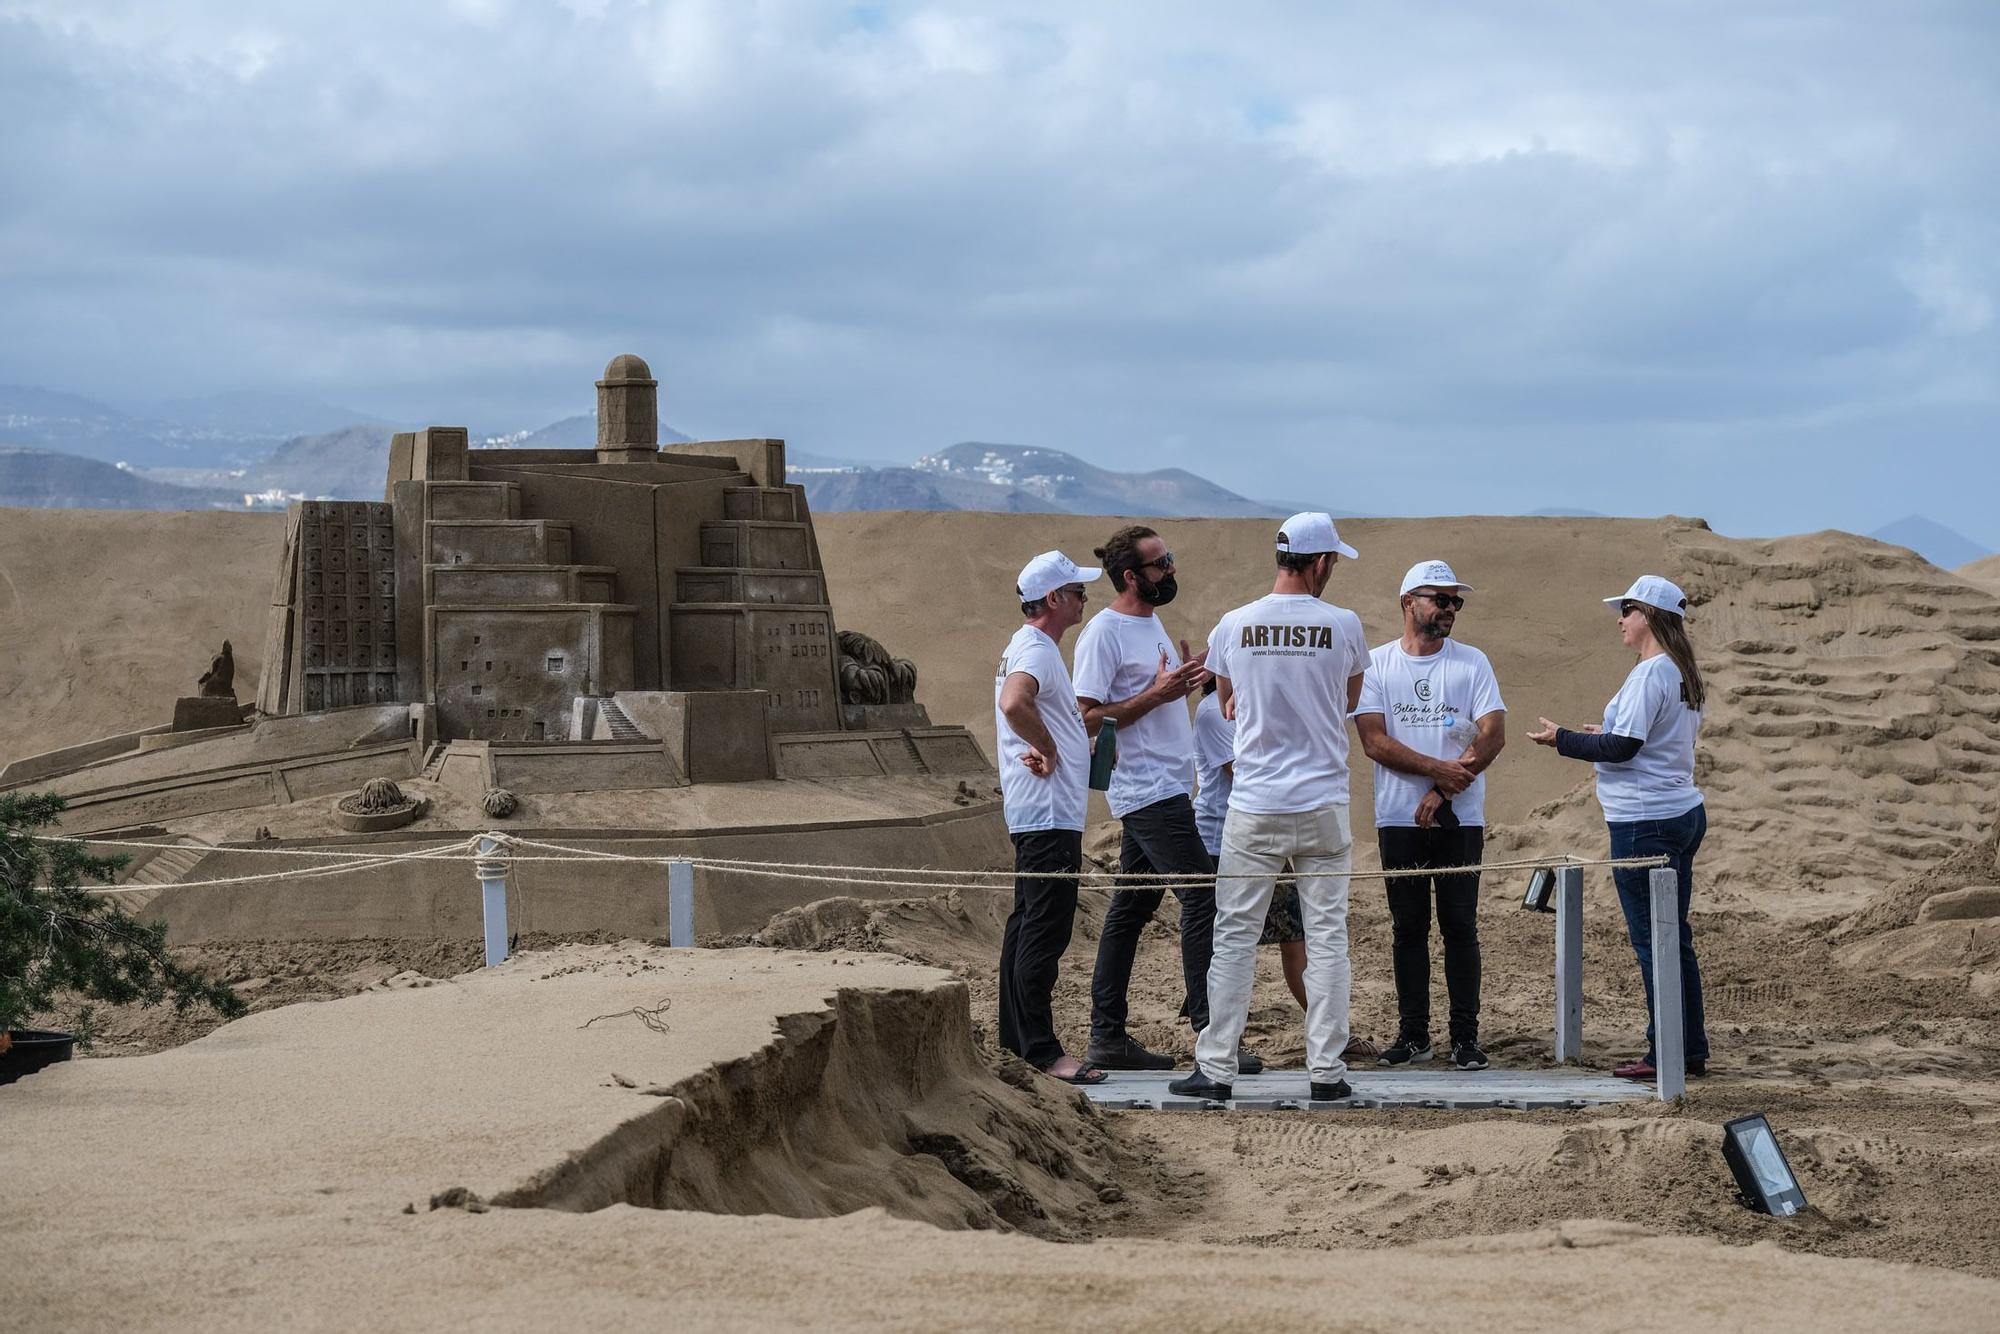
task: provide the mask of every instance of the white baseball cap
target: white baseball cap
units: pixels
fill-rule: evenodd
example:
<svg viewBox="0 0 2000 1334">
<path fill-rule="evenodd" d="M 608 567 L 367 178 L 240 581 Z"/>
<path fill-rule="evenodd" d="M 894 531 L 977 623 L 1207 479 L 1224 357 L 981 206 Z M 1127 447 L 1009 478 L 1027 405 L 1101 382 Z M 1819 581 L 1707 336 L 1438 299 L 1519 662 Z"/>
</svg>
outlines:
<svg viewBox="0 0 2000 1334">
<path fill-rule="evenodd" d="M 1399 595 L 1409 593 L 1416 588 L 1426 586 L 1442 588 L 1455 588 L 1467 592 L 1474 591 L 1471 586 L 1459 580 L 1447 562 L 1439 560 L 1420 561 L 1410 568 L 1403 579 Z"/>
<path fill-rule="evenodd" d="M 1336 552 L 1351 559 L 1358 559 L 1358 552 L 1340 540 L 1332 518 L 1324 512 L 1302 512 L 1289 518 L 1281 528 L 1276 538 L 1276 550 L 1283 553 L 1313 555 Z"/>
<path fill-rule="evenodd" d="M 1641 575 L 1623 595 L 1602 599 L 1607 604 L 1615 607 L 1626 601 L 1639 602 L 1684 617 L 1687 604 L 1687 599 L 1682 589 L 1663 577 L 1655 575 Z"/>
<path fill-rule="evenodd" d="M 1017 590 L 1022 602 L 1037 602 L 1049 593 L 1070 584 L 1091 582 L 1103 574 L 1101 567 L 1082 568 L 1060 551 L 1052 550 L 1033 557 L 1022 569 L 1017 579 Z"/>
</svg>

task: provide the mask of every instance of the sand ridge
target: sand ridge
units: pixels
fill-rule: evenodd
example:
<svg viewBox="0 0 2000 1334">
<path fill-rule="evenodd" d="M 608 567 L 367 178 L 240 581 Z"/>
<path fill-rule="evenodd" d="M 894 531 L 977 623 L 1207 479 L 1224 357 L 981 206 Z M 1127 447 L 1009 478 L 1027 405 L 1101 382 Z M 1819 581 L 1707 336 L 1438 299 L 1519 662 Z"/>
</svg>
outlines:
<svg viewBox="0 0 2000 1334">
<path fill-rule="evenodd" d="M 9 1089 L 0 1161 L 9 1182 L 0 1303 L 35 1328 L 414 1328 L 471 1320 L 513 1330 L 584 1321 L 654 1327 L 666 1311 L 683 1327 L 1154 1328 L 1193 1293 L 1211 1293 L 1235 1315 L 1331 1328 L 1544 1328 L 1554 1319 L 1637 1328 L 1762 1327 L 1772 1309 L 1834 1329 L 1911 1322 L 1938 1329 L 1980 1328 L 2000 1285 L 1972 1277 L 1657 1235 L 1630 1223 L 1570 1222 L 1363 1254 L 1104 1238 L 1085 1248 L 938 1227 L 873 1210 L 814 1219 L 871 1189 L 917 1217 L 981 1200 L 1022 1209 L 1060 1207 L 1104 1226 L 1160 1206 L 1104 1189 L 1121 1162 L 1097 1117 L 1038 1078 L 1024 1090 L 971 1061 L 963 990 L 931 970 L 885 958 L 730 951 L 679 954 L 630 946 L 565 947 L 474 974 L 260 1014 L 170 1053 L 57 1067 Z M 1434 1157 L 1523 1157 L 1505 1129 L 1435 1132 Z M 666 1032 L 618 1019 L 578 1028 L 578 1020 L 653 1003 L 671 993 Z M 745 1141 L 731 1132 L 783 1104 L 789 1086 L 811 1113 Z M 1329 1146 L 1300 1142 L 1293 1172 L 1326 1171 Z M 851 1035 L 817 1045 L 789 1015 L 823 1016 L 804 1027 Z M 771 1061 L 775 1042 L 809 1067 L 789 1072 Z M 1363 1135 L 1341 1149 L 1352 1162 L 1370 1152 Z M 791 1217 L 728 1218 L 741 1205 Z M 1012 1158 L 978 1157 L 987 1142 L 1007 1144 Z M 867 1069 L 838 1070 L 840 1045 Z"/>
</svg>

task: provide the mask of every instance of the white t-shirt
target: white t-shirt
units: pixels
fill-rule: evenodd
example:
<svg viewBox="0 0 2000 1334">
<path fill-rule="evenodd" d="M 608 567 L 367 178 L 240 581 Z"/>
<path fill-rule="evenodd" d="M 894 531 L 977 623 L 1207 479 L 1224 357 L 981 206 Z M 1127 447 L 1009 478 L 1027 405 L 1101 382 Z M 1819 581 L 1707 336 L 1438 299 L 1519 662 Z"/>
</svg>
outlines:
<svg viewBox="0 0 2000 1334">
<path fill-rule="evenodd" d="M 1305 594 L 1272 594 L 1225 614 L 1210 636 L 1208 669 L 1232 683 L 1237 728 L 1234 777 L 1228 808 L 1254 814 L 1300 813 L 1348 802 L 1349 794 L 1347 716 L 1350 678 L 1364 674 L 1369 659 L 1359 618 L 1353 612 Z"/>
<path fill-rule="evenodd" d="M 998 667 L 995 684 L 997 753 L 1006 822 L 1010 833 L 1085 829 L 1088 793 L 1089 743 L 1070 677 L 1055 641 L 1037 627 L 1024 624 L 1009 642 Z M 1057 749 L 1057 768 L 1047 777 L 1038 777 L 1019 761 L 1022 754 L 1033 748 L 1013 731 L 999 705 L 1006 677 L 1017 672 L 1032 675 L 1039 687 L 1034 703 Z"/>
<path fill-rule="evenodd" d="M 1184 699 L 1161 705 L 1130 724 L 1120 724 L 1116 731 L 1116 761 L 1106 796 L 1112 814 L 1118 818 L 1165 798 L 1190 795 L 1194 788 L 1191 723 Z M 1111 705 L 1143 693 L 1157 677 L 1162 653 L 1170 669 L 1179 667 L 1183 659 L 1157 616 L 1133 616 L 1106 608 L 1083 625 L 1074 652 L 1074 680 L 1077 695 Z"/>
<path fill-rule="evenodd" d="M 1225 767 L 1233 762 L 1236 724 L 1222 715 L 1219 694 L 1210 693 L 1203 696 L 1196 710 L 1194 722 L 1194 753 L 1198 784 L 1194 805 L 1198 833 L 1210 855 L 1219 855 L 1222 831 L 1232 784 L 1231 775 Z"/>
<path fill-rule="evenodd" d="M 1623 764 L 1597 763 L 1597 794 L 1607 820 L 1615 822 L 1674 818 L 1701 804 L 1703 796 L 1693 782 L 1694 748 L 1702 716 L 1683 700 L 1683 676 L 1670 657 L 1664 653 L 1639 661 L 1606 708 L 1602 725 L 1604 733 L 1640 739 L 1643 747 L 1633 759 Z"/>
<path fill-rule="evenodd" d="M 1476 720 L 1505 708 L 1490 662 L 1480 650 L 1447 638 L 1438 652 L 1424 658 L 1406 653 L 1398 639 L 1374 648 L 1356 714 L 1383 714 L 1387 736 L 1426 757 L 1457 760 L 1476 735 Z M 1378 763 L 1374 766 L 1374 801 L 1376 827 L 1416 827 L 1416 810 L 1434 782 Z M 1461 826 L 1484 826 L 1485 774 L 1480 774 L 1465 791 L 1450 800 Z"/>
</svg>

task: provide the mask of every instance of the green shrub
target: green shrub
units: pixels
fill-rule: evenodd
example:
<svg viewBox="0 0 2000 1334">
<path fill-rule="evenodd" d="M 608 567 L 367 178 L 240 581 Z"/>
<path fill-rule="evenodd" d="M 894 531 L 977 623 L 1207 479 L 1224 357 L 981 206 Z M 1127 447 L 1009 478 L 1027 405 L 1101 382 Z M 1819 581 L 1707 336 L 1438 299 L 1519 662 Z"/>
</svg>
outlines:
<svg viewBox="0 0 2000 1334">
<path fill-rule="evenodd" d="M 228 986 L 173 961 L 165 950 L 165 925 L 141 923 L 110 898 L 85 889 L 84 880 L 108 884 L 128 859 L 92 856 L 82 844 L 48 838 L 66 802 L 57 794 L 0 795 L 0 1031 L 21 1027 L 30 1015 L 51 1010 L 63 996 L 112 1004 L 171 1002 L 178 1012 L 203 1004 L 232 1019 L 244 1012 L 244 1004 Z M 79 1037 L 88 1040 L 90 1009 L 84 1005 L 76 1021 Z"/>
</svg>

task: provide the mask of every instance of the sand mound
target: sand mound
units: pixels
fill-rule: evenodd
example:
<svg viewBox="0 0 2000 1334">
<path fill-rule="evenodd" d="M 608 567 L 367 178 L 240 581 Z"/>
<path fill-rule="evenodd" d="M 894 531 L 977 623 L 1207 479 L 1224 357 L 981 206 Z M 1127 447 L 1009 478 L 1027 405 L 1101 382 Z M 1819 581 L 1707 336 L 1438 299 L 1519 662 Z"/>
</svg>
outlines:
<svg viewBox="0 0 2000 1334">
<path fill-rule="evenodd" d="M 1960 578 L 1977 585 L 1996 595 L 2000 595 L 2000 554 L 1995 554 L 1959 567 L 1953 572 Z"/>
</svg>

